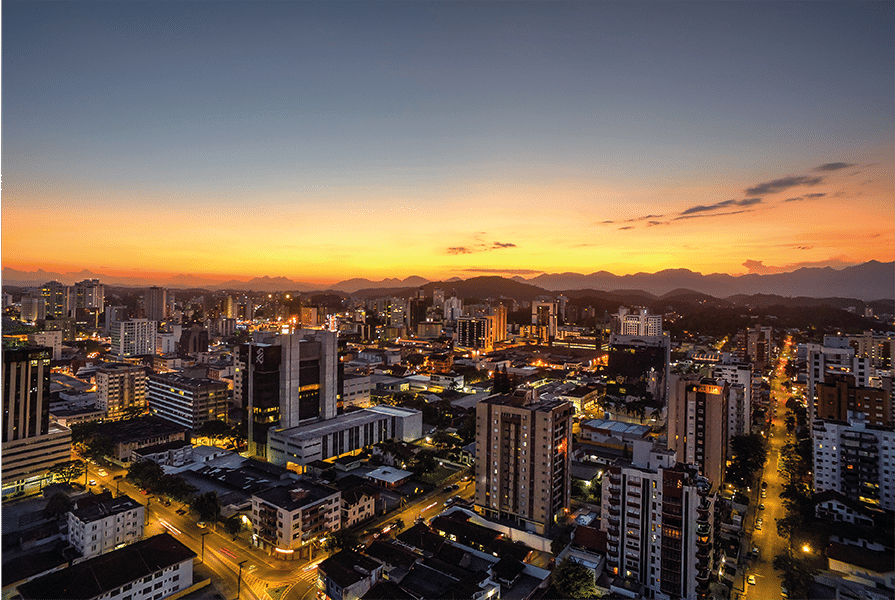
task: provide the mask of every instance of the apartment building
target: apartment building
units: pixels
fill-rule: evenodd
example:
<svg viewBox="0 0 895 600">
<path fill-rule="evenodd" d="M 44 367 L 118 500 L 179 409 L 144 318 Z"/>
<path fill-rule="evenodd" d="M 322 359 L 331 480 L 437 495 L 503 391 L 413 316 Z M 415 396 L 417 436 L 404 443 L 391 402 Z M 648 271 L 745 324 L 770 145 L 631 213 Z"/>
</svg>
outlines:
<svg viewBox="0 0 895 600">
<path fill-rule="evenodd" d="M 111 347 L 110 353 L 120 359 L 137 356 L 155 354 L 155 349 L 157 326 L 157 322 L 146 319 L 133 319 L 129 320 L 113 322 L 110 327 Z"/>
<path fill-rule="evenodd" d="M 283 554 L 290 554 L 303 549 L 331 532 L 341 528 L 341 494 L 338 490 L 302 481 L 294 486 L 288 487 L 276 487 L 261 491 L 252 495 L 252 510 L 253 542 L 258 546 Z"/>
<path fill-rule="evenodd" d="M 148 377 L 147 395 L 147 406 L 157 416 L 188 428 L 197 429 L 210 420 L 228 421 L 229 389 L 225 382 L 206 378 L 194 378 L 172 373 L 154 374 Z"/>
<path fill-rule="evenodd" d="M 127 496 L 113 498 L 110 493 L 78 499 L 67 514 L 68 528 L 68 541 L 87 559 L 143 539 L 145 514 L 143 505 Z"/>
<path fill-rule="evenodd" d="M 116 421 L 132 409 L 142 412 L 147 406 L 146 394 L 147 382 L 147 373 L 145 367 L 123 363 L 105 363 L 96 370 L 97 402 L 98 408 L 104 410 L 108 419 Z"/>
<path fill-rule="evenodd" d="M 524 529 L 543 534 L 548 531 L 558 516 L 568 511 L 570 500 L 571 417 L 575 409 L 571 402 L 558 400 L 548 401 L 535 401 L 534 392 L 518 392 L 512 395 L 493 396 L 482 401 L 476 407 L 476 438 L 478 459 L 476 465 L 476 510 L 488 517 L 514 520 Z"/>
<path fill-rule="evenodd" d="M 722 483 L 726 465 L 728 441 L 730 385 L 726 382 L 698 376 L 673 376 L 668 407 L 668 447 L 677 452 L 678 459 L 683 463 L 695 465 L 716 487 Z"/>
</svg>

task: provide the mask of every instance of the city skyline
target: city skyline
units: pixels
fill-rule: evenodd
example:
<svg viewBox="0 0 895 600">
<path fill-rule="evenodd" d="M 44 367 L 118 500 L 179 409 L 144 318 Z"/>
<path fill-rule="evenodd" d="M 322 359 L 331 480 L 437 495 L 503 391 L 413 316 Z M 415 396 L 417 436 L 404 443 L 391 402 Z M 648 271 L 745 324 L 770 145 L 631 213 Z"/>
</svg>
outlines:
<svg viewBox="0 0 895 600">
<path fill-rule="evenodd" d="M 533 276 L 541 273 L 610 271 L 619 275 L 685 267 L 699 272 L 741 274 L 895 260 L 895 225 L 892 218 L 893 128 L 891 50 L 895 42 L 892 3 L 260 3 L 5 3 L 2 266 L 25 270 L 91 271 L 122 275 L 187 273 L 213 279 L 271 276 L 323 284 L 346 279 L 420 276 L 432 280 L 488 274 Z"/>
</svg>

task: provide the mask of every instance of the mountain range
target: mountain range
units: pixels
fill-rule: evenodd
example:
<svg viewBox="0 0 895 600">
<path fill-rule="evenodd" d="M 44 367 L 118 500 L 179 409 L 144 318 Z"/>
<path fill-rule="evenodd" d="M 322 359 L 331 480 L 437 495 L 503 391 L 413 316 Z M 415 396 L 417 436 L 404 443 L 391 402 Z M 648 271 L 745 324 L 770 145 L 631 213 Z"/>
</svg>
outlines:
<svg viewBox="0 0 895 600">
<path fill-rule="evenodd" d="M 559 292 L 573 292 L 578 295 L 587 290 L 610 292 L 634 291 L 659 297 L 679 289 L 689 293 L 696 292 L 719 298 L 741 295 L 767 294 L 791 298 L 802 296 L 817 298 L 839 297 L 866 300 L 891 299 L 895 294 L 895 262 L 871 261 L 842 269 L 824 268 L 801 268 L 792 272 L 760 275 L 754 274 L 735 276 L 721 273 L 703 274 L 686 269 L 672 269 L 651 273 L 640 273 L 620 276 L 604 271 L 585 274 L 571 272 L 544 274 L 528 279 L 517 276 L 510 279 L 498 277 L 453 278 L 436 283 L 415 275 L 404 279 L 391 278 L 375 281 L 362 278 L 353 278 L 327 286 L 297 281 L 284 277 L 258 277 L 245 281 L 234 279 L 223 281 L 183 274 L 165 278 L 111 276 L 86 270 L 70 273 L 60 273 L 41 270 L 30 272 L 5 267 L 2 272 L 4 285 L 19 286 L 38 286 L 55 279 L 69 285 L 86 278 L 97 278 L 109 286 L 144 287 L 158 285 L 174 289 L 199 288 L 218 290 L 301 292 L 328 291 L 367 296 L 386 295 L 410 289 L 443 289 L 448 296 L 455 291 L 459 297 L 491 297 L 504 296 L 519 299 L 532 299 L 540 295 Z"/>
</svg>

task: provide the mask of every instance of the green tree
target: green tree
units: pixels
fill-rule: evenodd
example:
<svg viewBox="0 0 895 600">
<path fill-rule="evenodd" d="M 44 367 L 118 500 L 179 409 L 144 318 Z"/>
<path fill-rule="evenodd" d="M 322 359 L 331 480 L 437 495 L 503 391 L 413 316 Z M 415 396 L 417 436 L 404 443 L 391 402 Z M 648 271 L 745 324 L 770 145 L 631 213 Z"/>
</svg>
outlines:
<svg viewBox="0 0 895 600">
<path fill-rule="evenodd" d="M 66 494 L 59 492 L 50 497 L 44 509 L 45 514 L 50 517 L 58 517 L 66 513 L 71 510 L 72 504 L 71 499 Z"/>
<path fill-rule="evenodd" d="M 343 528 L 329 534 L 324 542 L 323 547 L 327 552 L 334 553 L 343 550 L 350 550 L 357 546 L 359 539 L 357 533 L 349 529 Z"/>
<path fill-rule="evenodd" d="M 48 473 L 60 478 L 66 484 L 78 478 L 86 472 L 86 464 L 81 460 L 73 460 L 55 464 L 49 469 Z"/>
<path fill-rule="evenodd" d="M 234 516 L 225 521 L 224 526 L 225 531 L 229 534 L 233 536 L 237 536 L 241 528 L 240 517 Z"/>
<path fill-rule="evenodd" d="M 728 477 L 730 481 L 738 482 L 742 485 L 750 485 L 755 472 L 763 467 L 767 459 L 767 447 L 764 439 L 760 434 L 752 434 L 733 436 L 730 442 L 732 458 L 730 467 L 728 469 Z"/>
<path fill-rule="evenodd" d="M 782 572 L 783 583 L 786 585 L 790 598 L 808 598 L 814 578 L 818 571 L 812 566 L 808 560 L 800 557 L 794 557 L 790 552 L 779 554 L 773 559 L 773 565 L 774 569 Z"/>
<path fill-rule="evenodd" d="M 209 437 L 213 439 L 223 439 L 229 436 L 232 432 L 231 426 L 224 422 L 219 420 L 209 420 L 201 425 L 196 432 L 199 437 Z"/>
<path fill-rule="evenodd" d="M 567 597 L 576 599 L 593 598 L 597 596 L 597 591 L 592 570 L 573 560 L 566 558 L 556 568 L 553 573 L 553 582 L 556 588 Z"/>
<path fill-rule="evenodd" d="M 149 490 L 154 490 L 158 488 L 164 476 L 163 469 L 157 464 L 151 461 L 138 461 L 131 464 L 126 477 L 136 485 L 141 488 Z"/>
<path fill-rule="evenodd" d="M 555 556 L 559 554 L 568 546 L 571 541 L 571 535 L 574 527 L 570 524 L 565 524 L 561 526 L 551 542 L 551 553 Z"/>
<path fill-rule="evenodd" d="M 417 452 L 412 461 L 412 469 L 416 475 L 421 475 L 434 472 L 438 464 L 437 455 L 431 450 L 424 449 Z"/>
<path fill-rule="evenodd" d="M 215 491 L 210 491 L 195 497 L 192 502 L 190 507 L 192 511 L 198 513 L 201 521 L 217 521 L 220 516 L 222 507 L 219 499 Z"/>
<path fill-rule="evenodd" d="M 114 444 L 110 436 L 104 435 L 94 435 L 84 444 L 83 455 L 89 459 L 97 461 L 114 453 Z"/>
</svg>

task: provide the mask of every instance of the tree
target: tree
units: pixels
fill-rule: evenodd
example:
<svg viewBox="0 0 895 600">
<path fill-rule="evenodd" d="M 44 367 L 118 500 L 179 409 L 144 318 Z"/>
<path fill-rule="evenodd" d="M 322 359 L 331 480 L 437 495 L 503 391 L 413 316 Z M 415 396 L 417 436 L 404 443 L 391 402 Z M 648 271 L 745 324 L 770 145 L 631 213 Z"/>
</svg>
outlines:
<svg viewBox="0 0 895 600">
<path fill-rule="evenodd" d="M 50 497 L 44 509 L 45 514 L 50 517 L 58 517 L 66 513 L 71 510 L 72 504 L 71 499 L 66 494 L 59 492 Z"/>
<path fill-rule="evenodd" d="M 775 570 L 782 571 L 782 578 L 785 585 L 791 598 L 809 598 L 810 588 L 818 571 L 812 566 L 808 560 L 800 557 L 794 557 L 790 552 L 783 554 L 778 554 L 773 561 L 773 566 Z"/>
<path fill-rule="evenodd" d="M 220 516 L 222 507 L 219 499 L 215 491 L 210 491 L 195 497 L 192 502 L 190 507 L 192 511 L 199 514 L 200 520 L 216 522 Z"/>
<path fill-rule="evenodd" d="M 196 432 L 199 437 L 209 437 L 213 439 L 222 439 L 228 436 L 231 432 L 231 427 L 225 422 L 218 420 L 209 420 L 201 425 Z"/>
<path fill-rule="evenodd" d="M 426 474 L 435 471 L 437 464 L 437 456 L 433 451 L 425 449 L 418 452 L 413 459 L 413 470 L 418 475 Z"/>
<path fill-rule="evenodd" d="M 399 518 L 394 523 L 394 528 L 396 532 L 400 532 L 401 531 L 405 528 L 405 524 L 403 520 Z"/>
<path fill-rule="evenodd" d="M 350 550 L 357 546 L 359 539 L 357 534 L 353 531 L 346 528 L 342 528 L 329 534 L 323 544 L 324 549 L 328 552 L 333 553 L 343 550 Z"/>
<path fill-rule="evenodd" d="M 114 444 L 110 436 L 104 435 L 93 435 L 84 445 L 83 455 L 89 459 L 96 461 L 114 453 Z"/>
<path fill-rule="evenodd" d="M 730 442 L 733 458 L 727 474 L 731 480 L 747 485 L 751 482 L 754 473 L 763 467 L 767 459 L 767 447 L 764 439 L 760 434 L 752 434 L 733 436 Z"/>
<path fill-rule="evenodd" d="M 50 475 L 58 476 L 66 484 L 73 480 L 77 479 L 86 472 L 86 466 L 84 462 L 80 460 L 73 460 L 55 464 L 48 471 Z"/>
<path fill-rule="evenodd" d="M 159 486 L 164 475 L 162 468 L 156 462 L 148 461 L 140 461 L 132 462 L 128 470 L 127 479 L 134 482 L 138 487 L 149 490 L 154 490 Z"/>
<path fill-rule="evenodd" d="M 597 595 L 597 591 L 594 580 L 593 571 L 582 564 L 566 557 L 553 572 L 553 582 L 556 588 L 567 597 L 576 599 L 593 598 Z"/>
<path fill-rule="evenodd" d="M 570 524 L 563 524 L 551 542 L 551 553 L 555 556 L 561 553 L 568 545 L 571 541 L 571 535 L 574 527 Z"/>
<path fill-rule="evenodd" d="M 234 537 L 237 536 L 241 528 L 241 524 L 239 519 L 237 516 L 233 516 L 225 521 L 224 526 L 226 532 Z"/>
</svg>

